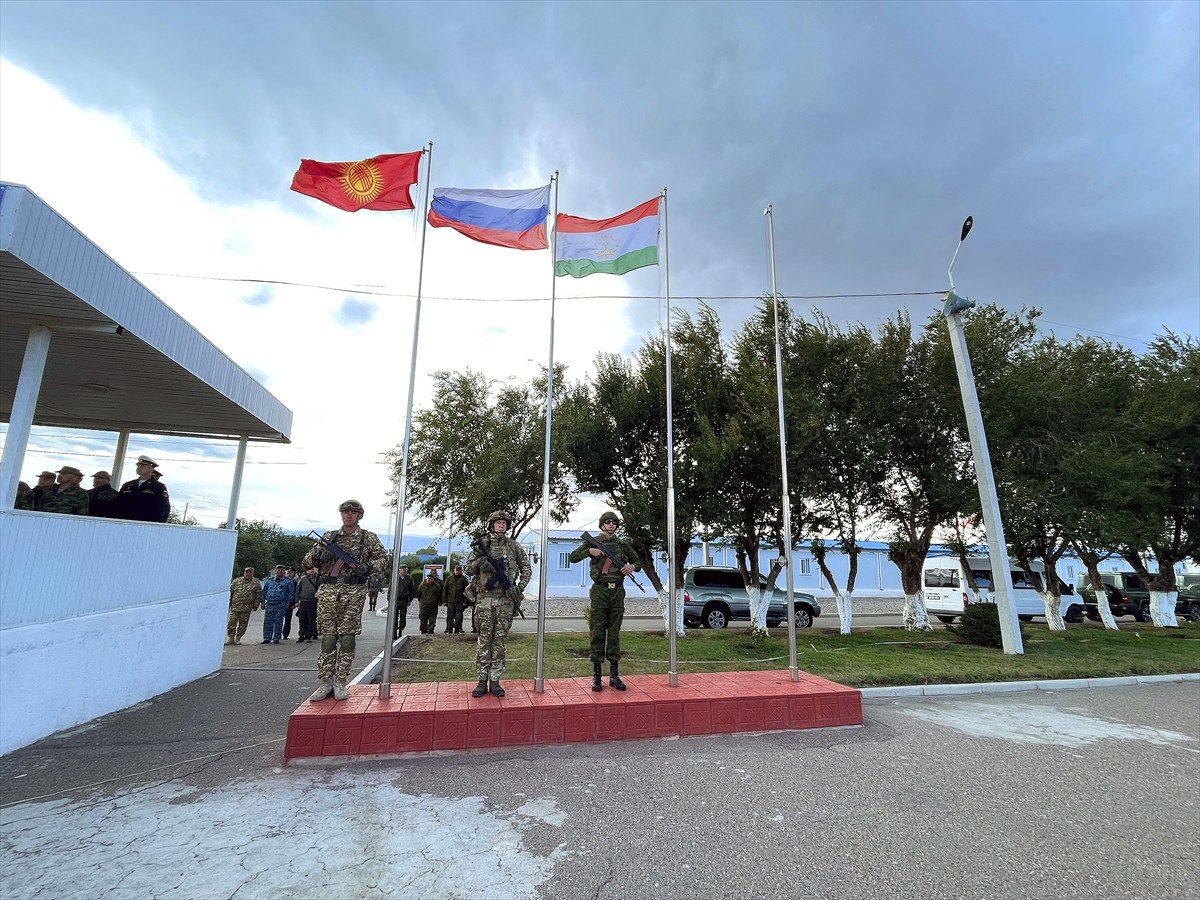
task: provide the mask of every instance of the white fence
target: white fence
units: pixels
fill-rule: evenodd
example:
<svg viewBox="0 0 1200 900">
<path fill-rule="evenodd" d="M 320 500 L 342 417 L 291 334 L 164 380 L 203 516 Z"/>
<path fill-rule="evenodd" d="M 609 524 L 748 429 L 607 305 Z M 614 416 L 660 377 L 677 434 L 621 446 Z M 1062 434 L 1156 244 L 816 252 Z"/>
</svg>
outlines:
<svg viewBox="0 0 1200 900">
<path fill-rule="evenodd" d="M 219 669 L 237 532 L 232 531 L 18 511 L 0 510 L 0 715 L 0 754 L 50 734 L 151 697 Z"/>
</svg>

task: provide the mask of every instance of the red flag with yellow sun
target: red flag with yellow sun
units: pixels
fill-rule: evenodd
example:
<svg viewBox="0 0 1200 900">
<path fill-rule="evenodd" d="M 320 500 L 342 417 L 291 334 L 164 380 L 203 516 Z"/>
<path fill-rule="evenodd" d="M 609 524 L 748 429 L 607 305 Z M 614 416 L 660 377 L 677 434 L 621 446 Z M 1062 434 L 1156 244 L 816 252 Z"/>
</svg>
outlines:
<svg viewBox="0 0 1200 900">
<path fill-rule="evenodd" d="M 342 210 L 354 212 L 361 209 L 382 210 L 406 210 L 414 208 L 409 188 L 418 180 L 418 170 L 423 150 L 410 153 L 382 155 L 356 162 L 341 162 L 329 163 L 303 159 L 294 177 L 290 189 L 323 201 Z"/>
</svg>

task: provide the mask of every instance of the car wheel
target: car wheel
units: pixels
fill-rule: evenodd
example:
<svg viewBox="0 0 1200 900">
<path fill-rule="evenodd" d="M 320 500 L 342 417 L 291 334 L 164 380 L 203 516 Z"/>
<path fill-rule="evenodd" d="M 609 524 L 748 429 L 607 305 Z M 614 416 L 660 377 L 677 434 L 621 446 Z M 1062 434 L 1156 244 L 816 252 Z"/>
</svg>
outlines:
<svg viewBox="0 0 1200 900">
<path fill-rule="evenodd" d="M 1200 621 L 1200 601 L 1193 601 L 1187 606 L 1187 610 L 1184 616 L 1190 621 L 1195 622 Z"/>
<path fill-rule="evenodd" d="M 686 619 L 684 622 L 686 628 L 697 628 L 701 626 L 701 622 L 697 620 L 690 619 Z"/>
<path fill-rule="evenodd" d="M 1018 619 L 1022 622 L 1031 622 L 1035 616 L 1031 615 L 1018 615 Z"/>
<path fill-rule="evenodd" d="M 718 606 L 706 611 L 704 621 L 705 627 L 712 629 L 722 629 L 726 627 L 728 623 L 728 618 L 726 612 Z"/>
<path fill-rule="evenodd" d="M 765 621 L 768 628 L 773 628 L 777 627 L 781 624 L 781 620 L 777 619 L 769 619 Z"/>
<path fill-rule="evenodd" d="M 943 623 L 950 624 L 954 622 L 957 617 L 953 615 L 940 615 L 940 614 L 935 617 Z"/>
<path fill-rule="evenodd" d="M 1095 608 L 1087 607 L 1085 614 L 1087 619 L 1091 621 L 1101 621 L 1101 616 Z"/>
<path fill-rule="evenodd" d="M 1142 623 L 1149 623 L 1153 622 L 1150 610 L 1150 601 L 1142 601 L 1142 602 L 1135 613 L 1135 620 Z"/>
<path fill-rule="evenodd" d="M 813 626 L 814 619 L 810 610 L 803 608 L 797 608 L 795 611 L 795 627 L 799 629 L 804 628 L 809 628 Z"/>
<path fill-rule="evenodd" d="M 1068 608 L 1065 618 L 1065 622 L 1075 624 L 1083 621 L 1083 608 L 1077 604 L 1073 604 Z"/>
</svg>

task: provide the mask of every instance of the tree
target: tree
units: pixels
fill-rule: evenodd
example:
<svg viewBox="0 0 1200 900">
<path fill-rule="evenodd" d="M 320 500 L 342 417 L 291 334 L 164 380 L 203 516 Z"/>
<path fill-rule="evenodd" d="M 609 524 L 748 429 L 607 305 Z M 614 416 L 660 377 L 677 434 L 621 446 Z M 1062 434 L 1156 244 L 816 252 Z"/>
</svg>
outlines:
<svg viewBox="0 0 1200 900">
<path fill-rule="evenodd" d="M 234 575 L 238 575 L 248 566 L 254 567 L 257 576 L 261 578 L 274 566 L 274 556 L 273 541 L 282 533 L 279 526 L 266 520 L 246 520 L 239 517 L 234 523 L 238 534 L 235 556 Z"/>
<path fill-rule="evenodd" d="M 470 369 L 461 372 L 436 372 L 432 406 L 414 413 L 406 499 L 423 515 L 448 527 L 454 523 L 470 533 L 483 533 L 490 513 L 501 508 L 514 516 L 509 535 L 516 538 L 541 509 L 545 454 L 545 372 L 528 384 L 497 383 Z M 551 520 L 563 522 L 578 502 L 568 482 L 560 454 L 551 449 Z M 398 476 L 403 447 L 386 452 L 385 457 Z M 565 369 L 556 366 L 555 384 L 560 386 Z M 555 416 L 563 402 L 561 392 L 555 391 Z M 466 414 L 450 416 L 450 412 L 466 409 Z"/>
</svg>

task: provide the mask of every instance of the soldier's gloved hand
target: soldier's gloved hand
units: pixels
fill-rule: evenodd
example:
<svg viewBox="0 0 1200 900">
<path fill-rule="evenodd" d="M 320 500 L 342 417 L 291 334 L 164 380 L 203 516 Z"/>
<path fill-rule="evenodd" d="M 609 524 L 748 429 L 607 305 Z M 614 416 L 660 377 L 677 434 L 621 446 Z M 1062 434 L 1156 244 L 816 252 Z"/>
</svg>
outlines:
<svg viewBox="0 0 1200 900">
<path fill-rule="evenodd" d="M 523 599 L 523 591 L 515 586 L 505 592 L 505 597 L 510 600 L 517 602 Z"/>
<path fill-rule="evenodd" d="M 487 572 L 490 573 L 494 571 L 494 568 L 490 562 L 486 559 L 479 560 L 478 567 L 479 571 Z"/>
</svg>

